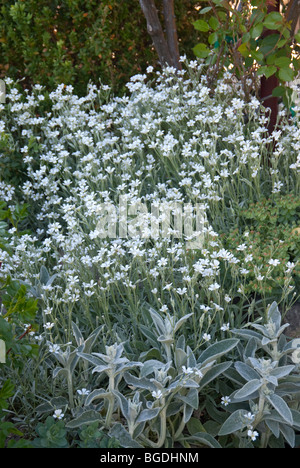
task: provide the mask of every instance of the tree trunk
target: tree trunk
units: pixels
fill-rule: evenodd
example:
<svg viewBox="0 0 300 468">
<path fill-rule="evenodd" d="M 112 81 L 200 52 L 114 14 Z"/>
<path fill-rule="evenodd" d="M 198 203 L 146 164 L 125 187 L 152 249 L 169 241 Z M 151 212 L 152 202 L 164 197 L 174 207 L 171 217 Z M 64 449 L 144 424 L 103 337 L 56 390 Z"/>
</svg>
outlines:
<svg viewBox="0 0 300 468">
<path fill-rule="evenodd" d="M 288 4 L 287 10 L 285 14 L 287 21 L 291 22 L 291 32 L 292 38 L 298 30 L 300 25 L 300 4 L 299 0 L 290 0 Z"/>
<path fill-rule="evenodd" d="M 269 134 L 271 134 L 275 128 L 277 120 L 278 112 L 278 98 L 272 96 L 272 92 L 279 84 L 278 78 L 274 75 L 268 78 L 264 76 L 261 77 L 260 97 L 264 106 L 265 107 L 270 109 L 268 116 L 270 120 L 269 122 L 268 129 Z M 268 13 L 275 11 L 280 11 L 280 0 L 267 0 L 267 9 Z M 274 32 L 271 30 L 267 30 L 263 32 L 263 38 Z"/>
<path fill-rule="evenodd" d="M 179 52 L 177 31 L 175 19 L 174 4 L 174 0 L 163 0 L 163 10 L 167 42 L 172 61 L 173 66 L 177 69 L 181 69 L 180 56 Z"/>
<path fill-rule="evenodd" d="M 163 11 L 167 38 L 165 38 L 162 26 L 161 25 L 154 0 L 139 0 L 141 8 L 146 19 L 147 25 L 147 30 L 151 37 L 155 48 L 158 55 L 160 64 L 162 67 L 168 65 L 180 69 L 178 42 L 174 10 L 174 0 L 163 0 Z"/>
</svg>

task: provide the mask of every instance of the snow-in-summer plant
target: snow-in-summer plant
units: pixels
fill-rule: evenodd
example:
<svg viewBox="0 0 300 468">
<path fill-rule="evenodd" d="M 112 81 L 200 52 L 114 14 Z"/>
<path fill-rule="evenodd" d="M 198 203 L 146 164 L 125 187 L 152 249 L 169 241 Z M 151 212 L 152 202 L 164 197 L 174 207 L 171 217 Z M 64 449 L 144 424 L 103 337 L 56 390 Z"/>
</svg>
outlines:
<svg viewBox="0 0 300 468">
<path fill-rule="evenodd" d="M 295 446 L 295 431 L 299 433 L 300 425 L 299 396 L 300 392 L 299 353 L 300 339 L 288 340 L 283 332 L 290 324 L 282 324 L 282 318 L 277 303 L 273 302 L 268 309 L 265 324 L 251 323 L 246 327 L 231 331 L 242 339 L 237 349 L 240 359 L 235 361 L 234 366 L 225 373 L 236 389 L 227 398 L 229 403 L 226 407 L 230 414 L 219 429 L 218 436 L 234 435 L 236 441 L 240 440 L 240 447 L 250 447 L 254 441 L 260 448 L 275 447 L 282 447 L 286 443 L 293 447 Z"/>
<path fill-rule="evenodd" d="M 2 173 L 0 180 L 1 198 L 12 213 L 16 213 L 17 202 L 28 207 L 30 231 L 18 236 L 13 225 L 5 227 L 5 248 L 0 250 L 0 279 L 10 276 L 26 283 L 38 300 L 37 328 L 27 336 L 41 350 L 37 361 L 31 356 L 22 379 L 14 368 L 6 371 L 19 387 L 18 403 L 33 415 L 37 397 L 25 386 L 38 381 L 43 399 L 51 402 L 50 409 L 62 409 L 68 424 L 78 427 L 83 420 L 103 421 L 109 431 L 119 431 L 131 441 L 141 444 L 140 424 L 145 424 L 143 433 L 153 444 L 169 443 L 183 436 L 191 408 L 183 398 L 190 392 L 196 394 L 198 387 L 179 386 L 186 378 L 183 366 L 195 386 L 199 375 L 190 374 L 190 368 L 211 375 L 221 362 L 216 362 L 209 371 L 199 359 L 201 350 L 210 343 L 222 343 L 224 338 L 230 339 L 231 330 L 264 315 L 264 304 L 270 302 L 268 291 L 249 297 L 245 288 L 251 270 L 263 285 L 260 267 L 267 269 L 282 308 L 292 300 L 291 265 L 276 257 L 263 258 L 256 264 L 251 238 L 243 230 L 243 219 L 237 214 L 251 203 L 289 193 L 299 198 L 300 143 L 299 108 L 294 107 L 294 117 L 281 107 L 279 126 L 271 138 L 266 132 L 267 119 L 265 111 L 255 97 L 245 103 L 245 97 L 226 74 L 211 93 L 201 62 L 191 61 L 178 72 L 169 67 L 159 72 L 151 70 L 131 78 L 126 96 L 110 97 L 107 86 L 90 84 L 85 97 L 75 95 L 71 86 L 62 84 L 49 94 L 39 84 L 26 92 L 6 77 L 6 104 L 0 104 L 0 157 L 7 161 L 12 151 L 22 166 L 17 186 Z M 161 224 L 166 213 L 159 210 L 162 205 L 186 204 L 190 207 L 203 206 L 208 218 L 203 230 L 205 237 L 202 249 L 188 248 L 189 236 L 175 236 L 172 222 L 167 236 L 162 235 Z M 147 237 L 116 231 L 115 237 L 103 236 L 100 229 L 106 216 L 102 206 L 113 206 L 117 221 L 122 220 L 124 201 L 132 221 L 137 218 L 130 209 L 134 206 L 148 207 L 136 226 L 149 227 L 155 211 L 159 212 L 158 236 Z M 101 372 L 90 373 L 90 361 L 72 353 L 81 346 L 73 335 L 73 322 L 85 337 L 102 327 L 98 338 L 101 357 L 84 350 L 85 355 L 91 355 Z M 237 224 L 242 242 L 233 249 L 224 245 L 224 238 Z M 155 417 L 160 401 L 160 393 L 171 387 L 172 392 L 165 396 L 169 426 L 164 440 L 164 405 Z M 132 389 L 125 379 L 153 379 L 152 389 Z M 56 385 L 48 382 L 49 368 L 56 368 L 60 348 L 65 352 L 60 362 Z M 279 260 L 282 271 L 286 271 L 288 288 L 280 288 L 276 267 Z M 144 374 L 148 360 L 161 362 L 153 374 Z M 103 397 L 90 401 L 87 397 L 103 387 Z M 122 417 L 125 426 L 118 426 L 111 414 Z M 109 375 L 119 371 L 108 390 Z M 174 329 L 180 326 L 181 337 L 174 337 Z M 69 386 L 64 378 L 72 374 Z M 127 368 L 134 362 L 143 364 Z M 153 388 L 156 381 L 163 387 Z M 177 414 L 171 414 L 173 405 Z"/>
</svg>

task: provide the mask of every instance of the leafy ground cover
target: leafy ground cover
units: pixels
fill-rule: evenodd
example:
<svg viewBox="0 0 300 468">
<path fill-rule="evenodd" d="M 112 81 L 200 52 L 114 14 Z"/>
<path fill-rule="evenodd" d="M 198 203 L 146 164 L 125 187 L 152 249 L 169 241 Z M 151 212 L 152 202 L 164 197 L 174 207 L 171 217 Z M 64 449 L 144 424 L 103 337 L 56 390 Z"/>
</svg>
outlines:
<svg viewBox="0 0 300 468">
<path fill-rule="evenodd" d="M 177 74 L 171 67 L 159 73 L 149 67 L 146 74 L 131 77 L 126 95 L 111 97 L 109 87 L 90 85 L 85 97 L 77 97 L 72 87 L 62 84 L 49 94 L 37 84 L 31 92 L 23 92 L 7 78 L 7 103 L 1 106 L 1 162 L 6 161 L 1 180 L 1 288 L 0 355 L 2 395 L 1 444 L 6 444 L 9 431 L 25 430 L 17 443 L 39 447 L 139 447 L 207 446 L 216 448 L 296 446 L 300 423 L 299 400 L 299 339 L 286 336 L 282 318 L 299 297 L 299 112 L 295 106 L 293 118 L 282 106 L 278 129 L 269 137 L 265 112 L 256 97 L 245 103 L 241 88 L 226 75 L 211 92 L 202 65 L 192 60 Z"/>
</svg>

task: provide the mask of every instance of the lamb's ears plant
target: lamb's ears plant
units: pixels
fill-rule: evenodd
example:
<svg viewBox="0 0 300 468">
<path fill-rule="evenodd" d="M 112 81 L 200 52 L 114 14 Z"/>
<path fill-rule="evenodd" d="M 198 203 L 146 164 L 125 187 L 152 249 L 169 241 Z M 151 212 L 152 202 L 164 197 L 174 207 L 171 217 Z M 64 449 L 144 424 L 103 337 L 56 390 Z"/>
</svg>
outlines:
<svg viewBox="0 0 300 468">
<path fill-rule="evenodd" d="M 132 399 L 126 399 L 119 391 L 113 391 L 114 395 L 118 398 L 120 407 L 123 415 L 126 419 L 128 428 L 128 432 L 131 438 L 135 439 L 143 432 L 146 422 L 150 421 L 156 418 L 161 410 L 161 407 L 154 407 L 153 403 L 147 402 L 144 398 L 140 398 L 140 393 L 136 390 Z"/>
<path fill-rule="evenodd" d="M 157 311 L 152 308 L 151 307 L 149 311 L 154 325 L 157 332 L 157 341 L 161 343 L 166 351 L 167 361 L 172 360 L 172 353 L 171 349 L 175 338 L 175 334 L 186 321 L 193 315 L 192 313 L 188 314 L 177 320 L 175 316 L 172 316 L 168 313 L 164 319 L 160 315 Z"/>
<path fill-rule="evenodd" d="M 43 287 L 47 287 L 51 286 L 54 281 L 59 275 L 56 273 L 52 275 L 50 275 L 47 268 L 43 265 L 40 270 L 39 276 L 35 281 L 34 285 L 29 286 L 29 290 L 32 296 L 38 299 L 42 299 Z M 25 284 L 28 286 L 28 282 L 22 282 Z"/>
<path fill-rule="evenodd" d="M 53 377 L 55 378 L 59 376 L 65 377 L 67 382 L 70 407 L 72 410 L 74 407 L 74 399 L 73 378 L 73 374 L 76 367 L 80 358 L 79 353 L 84 352 L 89 353 L 91 350 L 103 327 L 99 327 L 91 333 L 89 337 L 85 340 L 81 332 L 76 324 L 72 322 L 73 333 L 78 347 L 72 350 L 70 344 L 64 352 L 58 351 L 53 353 L 53 354 L 60 364 L 60 366 L 55 368 L 53 372 Z M 87 372 L 86 367 L 83 371 Z"/>
<path fill-rule="evenodd" d="M 78 353 L 84 349 L 84 343 L 76 349 L 72 351 L 69 345 L 64 352 L 58 351 L 60 352 L 54 352 L 53 354 L 61 365 L 53 370 L 53 378 L 60 376 L 65 377 L 67 382 L 68 388 L 68 392 L 70 408 L 73 409 L 74 407 L 74 398 L 73 379 L 73 375 L 74 371 L 79 359 Z"/>
<path fill-rule="evenodd" d="M 122 378 L 124 373 L 127 369 L 138 367 L 144 365 L 140 362 L 130 362 L 127 358 L 122 356 L 124 349 L 123 343 L 119 344 L 115 343 L 114 345 L 105 347 L 106 351 L 106 354 L 98 353 L 86 354 L 88 353 L 78 352 L 78 356 L 90 362 L 94 367 L 91 373 L 105 373 L 108 378 L 108 387 L 107 391 L 100 389 L 96 389 L 91 392 L 86 399 L 85 404 L 87 406 L 97 399 L 105 399 L 108 401 L 108 405 L 105 422 L 105 425 L 108 429 L 111 425 L 112 417 L 115 405 L 115 398 L 114 391 L 119 389 L 118 388 L 119 383 Z"/>
<path fill-rule="evenodd" d="M 231 361 L 217 363 L 218 359 L 232 350 L 238 343 L 239 339 L 229 339 L 212 345 L 202 352 L 197 361 L 190 347 L 184 348 L 184 339 L 180 338 L 175 349 L 175 367 L 172 366 L 172 362 L 165 363 L 157 360 L 146 361 L 140 371 L 139 378 L 128 372 L 124 373 L 124 379 L 130 388 L 141 391 L 145 393 L 147 410 L 140 410 L 139 417 L 147 417 L 150 422 L 149 426 L 144 428 L 140 438 L 144 445 L 156 448 L 162 447 L 168 437 L 172 437 L 173 441 L 179 441 L 185 444 L 185 438 L 182 434 L 194 411 L 198 409 L 199 403 L 199 394 L 206 385 L 223 373 L 232 365 Z M 147 436 L 150 428 L 155 429 L 158 435 L 157 441 L 150 440 Z M 217 441 L 207 440 L 198 433 L 195 441 L 200 439 L 207 445 L 217 445 Z M 173 434 L 168 436 L 167 421 L 172 419 Z M 132 439 L 137 427 L 131 423 L 129 432 Z M 129 411 L 129 402 L 123 399 L 125 416 Z M 151 398 L 156 398 L 150 407 Z M 121 394 L 118 399 L 122 399 Z"/>
<path fill-rule="evenodd" d="M 231 434 L 238 435 L 242 441 L 247 437 L 247 433 L 255 430 L 259 435 L 261 447 L 265 448 L 276 439 L 284 440 L 293 448 L 295 444 L 295 431 L 300 429 L 300 412 L 293 408 L 295 398 L 300 390 L 300 380 L 298 356 L 297 348 L 299 344 L 298 340 L 287 341 L 286 337 L 282 335 L 285 325 L 281 326 L 281 316 L 277 304 L 273 303 L 268 310 L 266 325 L 251 324 L 258 331 L 244 330 L 233 330 L 247 340 L 244 348 L 240 350 L 240 360 L 235 362 L 234 369 L 229 369 L 225 374 L 234 384 L 238 384 L 238 389 L 233 391 L 230 397 L 231 404 L 226 408 L 232 413 L 222 425 L 219 431 L 220 436 Z M 249 407 L 244 409 L 246 401 Z M 297 355 L 293 354 L 296 348 Z M 249 422 L 249 413 L 251 417 Z"/>
</svg>

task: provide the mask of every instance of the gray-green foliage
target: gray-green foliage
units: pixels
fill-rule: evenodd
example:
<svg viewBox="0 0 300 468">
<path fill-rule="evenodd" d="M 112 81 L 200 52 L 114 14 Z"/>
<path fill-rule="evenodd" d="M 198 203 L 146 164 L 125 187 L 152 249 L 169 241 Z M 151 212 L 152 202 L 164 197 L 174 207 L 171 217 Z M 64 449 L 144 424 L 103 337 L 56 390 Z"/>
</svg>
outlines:
<svg viewBox="0 0 300 468">
<path fill-rule="evenodd" d="M 243 448 L 258 446 L 264 448 L 282 446 L 286 443 L 295 447 L 295 434 L 300 428 L 300 414 L 298 410 L 300 391 L 300 339 L 289 340 L 283 333 L 288 324 L 282 325 L 282 319 L 276 302 L 268 308 L 265 323 L 249 323 L 242 328 L 230 330 L 234 337 L 214 342 L 203 349 L 197 348 L 193 350 L 187 342 L 186 334 L 178 334 L 179 330 L 188 325 L 191 313 L 179 318 L 168 313 L 161 315 L 151 307 L 148 319 L 141 328 L 145 338 L 145 347 L 152 351 L 143 351 L 138 355 L 129 342 L 117 342 L 111 345 L 103 345 L 105 352 L 92 352 L 93 346 L 101 347 L 100 327 L 85 340 L 77 326 L 73 322 L 73 331 L 77 346 L 68 345 L 67 351 L 54 353 L 61 366 L 55 369 L 53 375 L 65 377 L 68 383 L 72 381 L 75 368 L 82 370 L 86 381 L 91 389 L 79 404 L 73 397 L 73 386 L 69 388 L 71 417 L 66 423 L 67 430 L 80 431 L 92 425 L 104 429 L 106 434 L 125 448 L 144 448 L 174 447 L 175 443 L 188 448 L 191 444 L 216 448 L 238 447 Z M 215 405 L 216 396 L 225 389 L 229 391 L 227 399 L 230 403 L 220 412 Z M 50 411 L 60 406 L 65 413 L 68 406 L 60 402 L 51 402 Z M 204 415 L 203 420 L 197 416 L 201 411 Z"/>
<path fill-rule="evenodd" d="M 242 339 L 238 347 L 239 359 L 235 362 L 234 367 L 225 372 L 226 376 L 239 388 L 234 390 L 230 396 L 231 404 L 227 407 L 231 414 L 224 422 L 219 431 L 219 436 L 234 435 L 240 439 L 240 446 L 253 445 L 247 438 L 248 431 L 257 431 L 260 447 L 276 446 L 287 442 L 291 447 L 295 447 L 295 432 L 300 430 L 300 413 L 298 409 L 300 393 L 299 356 L 299 338 L 288 341 L 283 332 L 289 324 L 282 325 L 280 312 L 275 302 L 269 307 L 265 325 L 252 323 L 251 327 L 256 331 L 246 328 L 232 331 Z"/>
<path fill-rule="evenodd" d="M 123 447 L 169 447 L 177 440 L 184 444 L 183 432 L 199 404 L 199 395 L 207 385 L 231 366 L 231 361 L 220 362 L 220 358 L 236 347 L 239 340 L 234 338 L 210 345 L 197 356 L 186 343 L 184 335 L 178 337 L 177 333 L 181 326 L 191 317 L 190 313 L 178 320 L 173 316 L 167 314 L 164 320 L 155 310 L 150 309 L 151 323 L 143 328 L 145 335 L 156 341 L 157 359 L 150 359 L 142 352 L 139 361 L 130 361 L 124 354 L 124 343 L 119 343 L 105 347 L 106 353 L 87 353 L 78 351 L 77 355 L 93 365 L 92 373 L 106 374 L 108 381 L 107 388 L 95 388 L 87 397 L 85 401 L 86 412 L 81 413 L 80 417 L 68 423 L 69 427 L 82 424 L 89 424 L 100 418 L 92 408 L 92 403 L 99 399 L 104 401 L 105 418 L 103 423 L 109 431 L 110 436 L 118 439 Z M 196 434 L 195 437 L 207 446 L 218 445 L 216 441 L 207 440 L 207 434 Z M 118 413 L 122 415 L 121 420 L 117 417 Z M 120 423 L 126 419 L 126 425 Z"/>
</svg>

